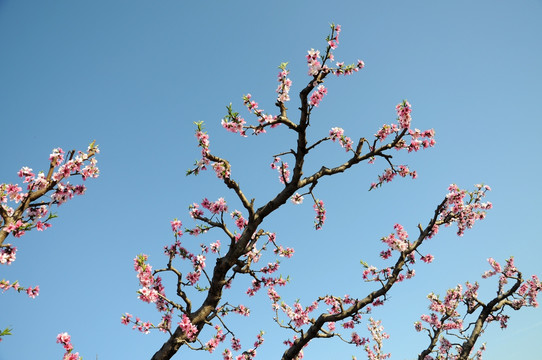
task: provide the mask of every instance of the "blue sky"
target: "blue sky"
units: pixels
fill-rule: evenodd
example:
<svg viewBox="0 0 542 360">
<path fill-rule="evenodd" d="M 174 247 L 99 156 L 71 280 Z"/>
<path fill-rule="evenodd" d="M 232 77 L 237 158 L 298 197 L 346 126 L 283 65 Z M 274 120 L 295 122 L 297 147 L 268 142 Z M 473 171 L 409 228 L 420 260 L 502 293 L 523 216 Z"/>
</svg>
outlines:
<svg viewBox="0 0 542 360">
<path fill-rule="evenodd" d="M 193 178 L 183 176 L 198 156 L 193 121 L 205 121 L 213 152 L 232 161 L 232 174 L 260 205 L 281 187 L 269 165 L 274 154 L 290 149 L 293 137 L 284 129 L 245 139 L 224 131 L 219 124 L 230 101 L 243 115 L 242 95 L 250 92 L 263 109 L 274 112 L 277 66 L 288 60 L 293 83 L 290 116 L 295 117 L 297 93 L 309 80 L 304 56 L 309 48 L 323 49 L 331 21 L 344 27 L 335 59 L 350 63 L 362 58 L 367 67 L 353 77 L 328 79 L 328 94 L 312 116 L 311 140 L 325 136 L 331 127 L 341 126 L 351 138 L 371 137 L 382 124 L 395 121 L 394 106 L 406 97 L 413 106 L 413 127 L 436 129 L 436 147 L 416 154 L 397 154 L 397 160 L 418 171 L 418 180 L 398 179 L 376 191 L 366 191 L 386 164 L 362 165 L 352 171 L 321 182 L 316 194 L 327 203 L 328 219 L 322 231 L 312 230 L 314 212 L 309 203 L 296 207 L 289 204 L 268 219 L 265 228 L 276 232 L 282 244 L 296 248 L 296 255 L 280 267 L 293 281 L 283 292 L 290 303 L 299 298 L 304 304 L 330 292 L 362 296 L 370 289 L 361 279 L 360 259 L 377 264 L 381 241 L 398 221 L 414 234 L 418 223 L 426 222 L 452 182 L 466 188 L 483 181 L 494 189 L 487 198 L 495 205 L 486 219 L 459 239 L 452 228 L 444 230 L 425 247 L 437 258 L 432 265 L 418 264 L 416 277 L 392 290 L 390 302 L 372 316 L 381 319 L 391 337 L 384 345 L 394 359 L 413 359 L 427 342 L 425 336 L 415 332 L 412 325 L 426 309 L 428 292 L 443 292 L 459 283 L 479 280 L 489 256 L 501 261 L 513 254 L 523 275 L 542 274 L 539 258 L 542 251 L 540 231 L 540 115 L 542 46 L 541 31 L 542 2 L 538 1 L 414 1 L 343 1 L 332 4 L 324 1 L 223 2 L 139 1 L 46 2 L 0 0 L 0 120 L 2 128 L 0 182 L 20 182 L 15 173 L 23 166 L 45 170 L 51 148 L 82 149 L 95 138 L 102 151 L 98 158 L 101 177 L 87 182 L 88 193 L 57 209 L 59 217 L 45 233 L 32 232 L 12 242 L 18 247 L 17 262 L 2 269 L 1 277 L 42 288 L 37 299 L 9 292 L 1 294 L 0 326 L 12 326 L 14 334 L 0 343 L 0 359 L 61 359 L 63 350 L 54 340 L 59 332 L 70 332 L 75 349 L 86 359 L 147 359 L 167 340 L 163 334 L 142 335 L 120 324 L 121 313 L 128 312 L 158 323 L 155 307 L 137 300 L 138 285 L 132 262 L 137 253 L 147 253 L 155 268 L 166 264 L 161 248 L 172 241 L 169 221 L 177 216 L 190 227 L 187 204 L 223 196 L 235 206 L 234 196 L 209 172 Z M 512 314 L 507 331 L 492 327 L 484 335 L 488 359 L 535 359 L 542 351 L 542 310 L 525 309 Z M 253 319 L 230 319 L 249 345 L 260 328 L 266 331 L 266 342 L 260 350 L 260 359 L 277 358 L 283 351 L 282 341 L 291 335 L 275 327 L 265 294 L 249 299 L 240 294 L 249 284 L 242 283 L 226 295 L 253 308 Z M 364 358 L 362 350 L 331 340 L 319 340 L 306 349 L 306 358 Z M 310 170 L 345 160 L 344 151 L 330 143 L 307 164 Z M 185 348 L 175 358 L 218 358 L 218 354 L 188 354 Z M 481 281 L 489 296 L 494 292 L 495 282 Z M 191 241 L 213 242 L 218 234 Z"/>
</svg>

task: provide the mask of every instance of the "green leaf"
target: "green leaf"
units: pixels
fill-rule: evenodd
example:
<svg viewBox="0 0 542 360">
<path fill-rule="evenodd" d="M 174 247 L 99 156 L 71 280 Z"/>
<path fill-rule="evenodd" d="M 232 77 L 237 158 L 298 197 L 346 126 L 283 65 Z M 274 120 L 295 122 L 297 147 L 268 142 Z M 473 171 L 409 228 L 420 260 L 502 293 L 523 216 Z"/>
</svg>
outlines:
<svg viewBox="0 0 542 360">
<path fill-rule="evenodd" d="M 3 330 L 0 334 L 0 336 L 12 335 L 11 331 L 14 329 L 7 328 Z"/>
</svg>

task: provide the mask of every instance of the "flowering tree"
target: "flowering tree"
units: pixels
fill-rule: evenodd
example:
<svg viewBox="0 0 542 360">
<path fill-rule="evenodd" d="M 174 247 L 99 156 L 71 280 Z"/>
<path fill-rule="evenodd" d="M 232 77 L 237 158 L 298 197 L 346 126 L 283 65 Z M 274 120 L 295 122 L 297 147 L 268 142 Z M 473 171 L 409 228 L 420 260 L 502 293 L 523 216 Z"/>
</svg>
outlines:
<svg viewBox="0 0 542 360">
<path fill-rule="evenodd" d="M 369 359 L 385 359 L 391 356 L 383 351 L 383 341 L 387 336 L 380 321 L 370 318 L 366 337 L 356 330 L 373 307 L 384 305 L 393 286 L 414 276 L 416 261 L 431 263 L 434 256 L 423 251 L 423 243 L 436 235 L 441 227 L 455 225 L 459 236 L 483 218 L 492 204 L 483 200 L 490 186 L 478 184 L 470 192 L 452 184 L 426 225 L 418 225 L 416 235 L 410 236 L 402 225 L 396 224 L 392 233 L 382 238 L 385 247 L 379 255 L 391 264 L 379 269 L 362 261 L 364 280 L 375 284 L 366 294 L 358 297 L 323 294 L 305 306 L 299 302 L 288 304 L 282 300 L 279 290 L 288 280 L 275 274 L 280 266 L 279 258 L 292 258 L 294 250 L 280 244 L 273 232 L 262 227 L 266 218 L 289 201 L 300 205 L 307 196 L 316 213 L 314 225 L 317 230 L 323 227 L 326 217 L 325 203 L 316 196 L 316 187 L 320 179 L 342 173 L 364 162 L 384 161 L 390 166 L 368 187 L 371 191 L 399 176 L 416 178 L 416 172 L 393 161 L 392 151 L 416 152 L 435 145 L 433 129 L 422 131 L 411 127 L 411 105 L 405 100 L 396 105 L 397 123 L 382 125 L 373 136 L 361 137 L 356 143 L 339 127 L 333 127 L 317 141 L 309 143 L 307 135 L 312 115 L 329 90 L 323 84 L 328 75 L 347 76 L 364 69 L 363 60 L 349 65 L 335 61 L 333 52 L 339 43 L 340 25 L 332 25 L 325 52 L 311 49 L 306 56 L 310 81 L 300 92 L 299 118 L 295 122 L 285 105 L 290 101 L 291 82 L 286 62 L 279 66 L 276 106 L 277 115 L 267 114 L 249 94 L 243 96 L 244 105 L 257 121 L 248 123 L 229 105 L 222 124 L 225 129 L 242 136 L 262 134 L 278 126 L 285 126 L 296 135 L 297 141 L 292 149 L 273 156 L 271 167 L 278 172 L 278 179 L 284 186 L 260 207 L 255 207 L 255 199 L 246 196 L 233 176 L 231 162 L 212 153 L 209 138 L 201 122 L 197 123 L 196 136 L 202 155 L 187 175 L 196 175 L 210 167 L 227 188 L 231 189 L 242 205 L 243 209 L 230 209 L 224 197 L 213 201 L 206 198 L 189 206 L 189 214 L 198 224 L 192 228 L 186 228 L 178 218 L 171 221 L 174 242 L 165 248 L 166 265 L 154 270 L 148 262 L 148 255 L 140 254 L 133 261 L 141 287 L 137 295 L 142 301 L 154 304 L 161 315 L 160 323 L 146 322 L 128 313 L 123 314 L 121 321 L 145 333 L 157 328 L 167 334 L 167 340 L 151 359 L 169 359 L 183 346 L 212 353 L 228 338 L 230 344 L 222 351 L 223 359 L 252 359 L 264 340 L 262 332 L 258 333 L 252 348 L 244 348 L 225 318 L 230 312 L 249 317 L 250 310 L 242 304 L 231 304 L 222 292 L 238 277 L 248 277 L 252 284 L 246 292 L 249 297 L 265 288 L 271 303 L 276 323 L 291 334 L 287 341 L 283 359 L 302 359 L 304 346 L 318 339 L 336 338 L 353 345 L 363 347 Z M 500 275 L 497 296 L 489 301 L 479 300 L 477 283 L 450 289 L 442 301 L 437 295 L 429 294 L 431 314 L 422 316 L 415 329 L 429 334 L 430 344 L 420 352 L 419 359 L 455 359 L 480 358 L 483 347 L 475 353 L 474 345 L 484 328 L 492 321 L 499 321 L 503 328 L 508 318 L 503 312 L 507 307 L 517 310 L 525 306 L 536 306 L 536 296 L 542 285 L 535 276 L 526 282 L 510 258 L 504 268 L 490 258 L 492 269 L 483 276 Z M 329 141 L 338 143 L 347 154 L 347 160 L 305 175 L 304 165 L 314 149 Z M 220 232 L 223 239 L 194 248 L 181 242 L 183 234 L 195 236 L 212 231 Z M 167 274 L 176 280 L 176 288 L 167 294 L 161 277 Z M 215 328 L 214 335 L 205 338 L 201 330 L 207 327 Z M 275 256 L 273 260 L 260 265 L 263 256 Z M 460 306 L 466 306 L 464 315 L 460 315 Z"/>
<path fill-rule="evenodd" d="M 10 243 L 5 242 L 10 233 L 14 238 L 19 238 L 32 229 L 43 231 L 51 226 L 50 220 L 57 216 L 49 210 L 52 205 L 60 206 L 77 195 L 85 194 L 86 188 L 84 184 L 73 185 L 67 180 L 79 175 L 83 181 L 89 178 L 96 178 L 100 175 L 95 155 L 99 153 L 98 146 L 92 141 L 86 152 L 78 151 L 70 151 L 66 154 L 61 148 L 54 148 L 49 158 L 50 163 L 47 173 L 41 171 L 36 175 L 30 167 L 24 167 L 18 172 L 18 176 L 23 179 L 24 188 L 16 184 L 0 183 L 0 264 L 9 265 L 15 261 L 17 248 Z M 3 278 L 0 282 L 0 287 L 4 292 L 10 289 L 27 293 L 29 297 L 34 298 L 39 295 L 39 286 L 31 287 L 22 287 L 18 281 L 11 282 Z M 10 335 L 10 329 L 6 328 L 0 333 L 0 337 L 6 335 Z"/>
</svg>

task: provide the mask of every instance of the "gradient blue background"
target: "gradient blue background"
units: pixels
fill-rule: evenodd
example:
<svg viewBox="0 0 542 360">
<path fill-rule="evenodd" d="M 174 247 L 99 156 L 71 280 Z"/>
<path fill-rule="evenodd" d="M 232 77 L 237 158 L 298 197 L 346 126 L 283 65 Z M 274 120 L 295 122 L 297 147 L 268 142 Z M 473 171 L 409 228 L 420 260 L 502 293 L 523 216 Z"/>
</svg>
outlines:
<svg viewBox="0 0 542 360">
<path fill-rule="evenodd" d="M 275 171 L 268 169 L 273 155 L 291 148 L 293 137 L 283 128 L 260 137 L 244 139 L 223 130 L 219 124 L 229 102 L 248 119 L 253 120 L 243 109 L 241 96 L 250 92 L 264 110 L 274 112 L 277 66 L 288 60 L 293 83 L 289 117 L 296 119 L 297 93 L 309 79 L 304 56 L 309 48 L 323 49 L 331 21 L 344 26 L 335 59 L 349 63 L 363 58 L 367 67 L 353 77 L 327 79 L 328 94 L 312 115 L 311 140 L 325 136 L 331 127 L 341 126 L 351 138 L 371 137 L 382 124 L 395 121 L 394 106 L 406 97 L 413 106 L 413 127 L 436 130 L 437 147 L 414 154 L 397 153 L 396 161 L 419 171 L 418 180 L 398 179 L 375 192 L 366 191 L 386 165 L 381 161 L 320 182 L 315 194 L 325 202 L 329 217 L 322 231 L 312 230 L 314 212 L 309 201 L 298 207 L 288 204 L 264 224 L 265 230 L 276 231 L 280 242 L 297 250 L 293 260 L 282 262 L 281 273 L 291 275 L 291 284 L 281 292 L 290 304 L 297 298 L 304 304 L 329 293 L 363 296 L 372 287 L 362 282 L 359 259 L 379 265 L 380 240 L 398 222 L 414 235 L 418 222 L 426 223 L 451 182 L 466 188 L 483 181 L 493 187 L 488 199 L 495 204 L 486 219 L 460 239 L 453 229 L 445 229 L 424 248 L 436 257 L 435 263 L 416 265 L 417 277 L 393 289 L 388 304 L 373 313 L 392 336 L 383 346 L 396 359 L 414 359 L 427 343 L 427 336 L 415 332 L 412 325 L 427 308 L 426 295 L 432 291 L 441 293 L 460 282 L 479 280 L 490 256 L 501 261 L 513 254 L 523 275 L 542 274 L 540 223 L 540 160 L 542 53 L 542 1 L 345 1 L 193 2 L 171 1 L 4 1 L 0 1 L 0 182 L 20 182 L 15 173 L 23 166 L 46 170 L 51 148 L 82 149 L 95 138 L 100 146 L 100 179 L 87 181 L 88 193 L 59 208 L 52 228 L 43 233 L 32 232 L 12 242 L 19 248 L 15 264 L 1 267 L 1 277 L 42 288 L 38 299 L 10 292 L 0 295 L 0 325 L 12 327 L 14 334 L 0 343 L 0 359 L 61 359 L 64 350 L 54 341 L 58 332 L 70 332 L 75 349 L 86 359 L 149 359 L 167 337 L 158 332 L 145 336 L 119 323 L 124 311 L 158 323 L 159 318 L 153 306 L 137 301 L 138 285 L 132 262 L 137 253 L 146 253 L 155 267 L 164 266 L 163 246 L 172 242 L 169 221 L 177 216 L 191 227 L 186 207 L 193 202 L 225 196 L 232 209 L 241 207 L 211 172 L 188 178 L 183 174 L 199 156 L 192 122 L 205 120 L 213 152 L 232 161 L 232 175 L 259 206 L 280 188 Z M 482 337 L 488 344 L 486 359 L 538 359 L 542 350 L 542 310 L 527 309 L 511 313 L 510 328 L 503 332 L 495 324 Z M 277 359 L 285 349 L 281 342 L 292 335 L 272 324 L 269 303 L 264 293 L 249 299 L 243 293 L 249 285 L 246 279 L 226 293 L 227 300 L 251 306 L 254 315 L 248 319 L 232 315 L 228 322 L 248 348 L 261 328 L 267 332 L 258 359 Z M 317 340 L 305 350 L 306 359 L 365 359 L 363 350 L 332 340 Z M 325 144 L 307 165 L 307 172 L 347 159 L 338 144 Z M 221 358 L 220 354 L 192 353 L 183 348 L 174 358 Z M 221 234 L 211 233 L 201 238 L 183 238 L 185 244 L 216 241 Z M 494 295 L 495 281 L 482 281 L 482 294 Z"/>
</svg>

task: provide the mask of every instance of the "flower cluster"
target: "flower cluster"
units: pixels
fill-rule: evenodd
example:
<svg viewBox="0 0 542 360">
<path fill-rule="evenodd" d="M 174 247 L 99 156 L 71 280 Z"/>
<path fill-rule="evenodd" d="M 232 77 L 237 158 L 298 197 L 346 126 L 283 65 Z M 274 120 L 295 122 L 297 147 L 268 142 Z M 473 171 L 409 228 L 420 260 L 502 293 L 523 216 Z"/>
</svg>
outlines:
<svg viewBox="0 0 542 360">
<path fill-rule="evenodd" d="M 313 207 L 316 213 L 315 224 L 315 229 L 318 230 L 322 228 L 326 218 L 326 211 L 324 206 L 324 202 L 321 200 L 316 199 L 314 204 Z"/>
<path fill-rule="evenodd" d="M 227 108 L 229 113 L 222 119 L 221 123 L 224 128 L 229 132 L 238 133 L 242 136 L 246 136 L 245 126 L 246 122 L 243 118 L 239 116 L 239 113 L 232 111 L 232 105 L 230 104 Z"/>
<path fill-rule="evenodd" d="M 304 199 L 304 197 L 298 193 L 295 193 L 291 198 L 292 203 L 298 205 L 302 203 Z"/>
<path fill-rule="evenodd" d="M 310 100 L 310 104 L 317 107 L 323 98 L 327 93 L 327 89 L 322 85 L 319 85 L 316 90 L 316 91 L 311 94 Z"/>
<path fill-rule="evenodd" d="M 446 202 L 440 214 L 440 220 L 450 219 L 457 223 L 458 230 L 457 233 L 459 236 L 463 236 L 465 230 L 473 227 L 475 221 L 484 219 L 486 215 L 485 211 L 492 208 L 492 202 L 481 202 L 481 198 L 485 197 L 486 192 L 491 190 L 489 186 L 480 184 L 475 185 L 477 190 L 470 192 L 459 189 L 457 185 L 452 184 L 448 188 L 449 192 L 446 196 Z M 448 227 L 451 223 L 449 221 L 447 225 Z"/>
<path fill-rule="evenodd" d="M 409 102 L 403 99 L 403 102 L 397 105 L 396 108 L 398 116 L 397 120 L 399 125 L 395 124 L 390 124 L 392 125 L 384 124 L 374 136 L 382 142 L 390 135 L 395 134 L 397 135 L 408 129 L 408 134 L 411 138 L 411 142 L 408 143 L 402 139 L 395 146 L 396 150 L 406 149 L 410 152 L 413 151 L 417 151 L 422 148 L 432 147 L 435 143 L 434 137 L 435 133 L 433 129 L 422 131 L 416 129 L 412 130 L 410 127 L 411 121 L 411 115 L 412 108 Z"/>
<path fill-rule="evenodd" d="M 17 184 L 0 184 L 0 203 L 3 222 L 0 222 L 1 230 L 7 233 L 11 233 L 16 237 L 22 236 L 25 232 L 34 228 L 41 231 L 51 226 L 48 222 L 55 215 L 51 215 L 44 221 L 39 221 L 48 215 L 50 205 L 55 204 L 59 206 L 75 196 L 85 194 L 86 188 L 83 184 L 75 185 L 61 181 L 80 174 L 83 180 L 99 177 L 99 170 L 97 166 L 97 161 L 93 156 L 99 153 L 98 146 L 93 143 L 88 146 L 87 152 L 78 151 L 76 156 L 75 151 L 71 152 L 68 160 L 64 163 L 64 151 L 60 148 L 54 149 L 49 157 L 51 168 L 48 176 L 41 172 L 36 175 L 30 167 L 23 167 L 18 171 L 18 175 L 26 185 L 26 192 Z M 37 205 L 32 203 L 49 191 L 52 191 L 50 203 Z M 10 200 L 18 205 L 16 209 L 25 212 L 14 219 L 15 209 L 8 205 Z M 36 193 L 40 194 L 37 198 Z"/>
<path fill-rule="evenodd" d="M 172 230 L 176 236 L 180 236 L 179 237 L 183 235 L 182 228 L 182 222 L 176 218 L 174 220 L 170 222 Z"/>
<path fill-rule="evenodd" d="M 62 359 L 63 360 L 80 360 L 82 359 L 76 351 L 76 353 L 72 353 L 73 349 L 73 345 L 71 343 L 71 338 L 69 334 L 65 332 L 57 335 L 57 339 L 56 342 L 62 344 L 66 352 L 65 353 Z"/>
<path fill-rule="evenodd" d="M 337 68 L 332 69 L 333 73 L 338 76 L 343 75 L 351 75 L 355 72 L 357 72 L 365 67 L 365 63 L 361 60 L 358 60 L 356 64 L 353 64 L 345 65 L 344 62 L 337 62 L 336 64 Z"/>
<path fill-rule="evenodd" d="M 212 353 L 218 346 L 221 343 L 225 340 L 226 336 L 225 336 L 221 327 L 217 325 L 215 325 L 216 334 L 205 344 L 205 349 L 210 353 Z"/>
<path fill-rule="evenodd" d="M 187 171 L 187 175 L 192 175 L 190 174 L 198 175 L 200 171 L 207 169 L 207 165 L 209 165 L 210 161 L 208 157 L 210 153 L 210 145 L 209 136 L 207 132 L 203 131 L 203 121 L 195 122 L 197 127 L 195 135 L 198 141 L 198 145 L 201 149 L 202 158 L 194 163 L 195 168 Z"/>
<path fill-rule="evenodd" d="M 279 66 L 280 71 L 278 75 L 278 80 L 279 84 L 276 90 L 278 95 L 277 100 L 280 104 L 290 100 L 289 93 L 292 83 L 292 81 L 288 78 L 289 72 L 286 68 L 287 63 L 284 63 Z"/>
<path fill-rule="evenodd" d="M 407 166 L 403 165 L 398 165 L 398 169 L 394 168 L 388 168 L 384 170 L 383 174 L 378 176 L 378 182 L 370 184 L 370 190 L 374 189 L 380 186 L 385 183 L 392 181 L 397 174 L 403 178 L 409 176 L 413 179 L 417 178 L 417 171 L 411 171 Z"/>
<path fill-rule="evenodd" d="M 10 247 L 6 247 L 0 248 L 0 264 L 5 264 L 9 265 L 16 260 L 16 255 L 17 247 L 12 246 Z"/>
<path fill-rule="evenodd" d="M 133 329 L 136 329 L 141 332 L 145 334 L 149 334 L 150 333 L 150 329 L 155 328 L 153 324 L 149 322 L 142 322 L 140 318 L 136 316 L 135 320 L 132 320 L 133 317 L 134 316 L 128 313 L 125 313 L 121 318 L 121 323 L 125 325 L 127 325 L 133 322 Z"/>
<path fill-rule="evenodd" d="M 206 198 L 202 201 L 201 206 L 204 208 L 208 210 L 213 214 L 217 214 L 228 211 L 228 207 L 224 198 L 220 198 L 216 201 L 215 202 L 211 202 Z"/>
<path fill-rule="evenodd" d="M 39 286 L 35 286 L 34 288 L 30 287 L 26 288 L 19 285 L 18 281 L 16 281 L 12 283 L 11 284 L 9 280 L 2 279 L 4 280 L 0 280 L 0 289 L 4 292 L 10 289 L 13 289 L 18 292 L 26 292 L 26 293 L 30 298 L 34 298 L 39 295 L 39 290 L 40 292 Z"/>
<path fill-rule="evenodd" d="M 215 170 L 216 176 L 220 179 L 226 179 L 230 178 L 231 174 L 230 169 L 227 163 L 223 162 L 216 162 L 212 165 L 214 172 Z"/>
<path fill-rule="evenodd" d="M 231 216 L 235 221 L 236 226 L 241 230 L 243 230 L 246 226 L 248 223 L 248 222 L 242 215 L 240 211 L 236 210 L 230 214 Z"/>
<path fill-rule="evenodd" d="M 290 172 L 288 163 L 284 162 L 281 161 L 280 157 L 274 157 L 273 161 L 270 165 L 271 169 L 276 169 L 279 173 L 279 181 L 284 184 L 288 183 L 290 180 Z"/>
<path fill-rule="evenodd" d="M 353 141 L 348 137 L 344 136 L 344 132 L 343 128 L 335 127 L 330 130 L 329 135 L 330 139 L 334 142 L 338 140 L 340 145 L 348 152 L 348 151 L 352 150 Z"/>
<path fill-rule="evenodd" d="M 333 24 L 331 26 L 331 34 L 326 38 L 328 45 L 325 56 L 321 56 L 318 50 L 311 49 L 306 56 L 307 62 L 309 69 L 308 74 L 312 76 L 317 76 L 322 71 L 326 73 L 330 72 L 338 76 L 343 75 L 350 75 L 364 68 L 365 65 L 363 61 L 359 60 L 354 64 L 345 65 L 344 62 L 336 62 L 336 68 L 329 68 L 325 63 L 327 60 L 334 61 L 334 56 L 332 50 L 334 50 L 338 47 L 339 41 L 339 35 L 341 31 L 341 26 Z M 314 86 L 316 86 L 315 82 Z"/>
<path fill-rule="evenodd" d="M 411 118 L 411 106 L 409 102 L 405 100 L 403 100 L 403 102 L 397 105 L 396 108 L 397 113 L 398 117 L 398 121 L 402 129 L 408 129 L 410 128 Z"/>
<path fill-rule="evenodd" d="M 280 298 L 276 293 L 269 296 L 273 302 L 273 307 L 277 314 L 275 321 L 280 322 L 282 327 L 287 327 L 296 332 L 300 332 L 302 326 L 309 324 L 314 324 L 314 319 L 310 319 L 310 313 L 317 309 L 320 303 L 322 302 L 329 306 L 326 313 L 333 314 L 341 314 L 347 307 L 355 305 L 359 300 L 346 295 L 342 298 L 328 295 L 319 298 L 308 306 L 304 308 L 298 301 L 291 307 L 284 303 L 278 304 Z M 346 342 L 359 346 L 363 346 L 370 342 L 369 338 L 360 337 L 356 331 L 351 333 L 351 340 L 347 341 L 345 337 L 337 332 L 338 325 L 334 320 L 327 323 L 327 330 L 322 330 L 329 336 L 338 336 Z M 371 312 L 371 306 L 366 306 L 364 311 L 355 313 L 341 320 L 340 328 L 345 329 L 353 329 L 362 322 L 362 314 L 367 314 Z M 382 339 L 388 337 L 382 330 L 379 322 L 375 322 L 371 319 L 371 325 L 375 327 L 376 332 L 372 334 L 376 345 L 381 348 Z M 288 318 L 287 323 L 278 319 L 278 310 L 281 310 Z M 379 298 L 374 300 L 373 305 L 377 306 L 383 304 L 382 300 Z M 294 343 L 293 340 L 287 339 L 284 344 L 291 347 Z M 271 294 L 274 289 L 269 289 Z M 380 350 L 375 350 L 377 354 Z M 292 338 L 295 342 L 296 337 Z M 377 330 L 380 326 L 380 331 Z"/>
<path fill-rule="evenodd" d="M 328 42 L 329 47 L 332 49 L 336 49 L 338 44 L 339 44 L 339 35 L 341 31 L 341 25 L 336 25 L 332 24 L 331 26 L 332 28 L 332 32 L 331 36 L 329 36 L 327 40 Z"/>
<path fill-rule="evenodd" d="M 266 278 L 268 277 L 262 277 L 258 279 L 254 279 L 252 282 L 251 287 L 247 289 L 246 294 L 249 296 L 253 296 L 261 289 L 262 285 L 269 288 L 273 288 L 276 286 L 285 286 L 287 283 L 289 281 L 281 276 L 273 278 L 273 277 Z"/>
<path fill-rule="evenodd" d="M 264 341 L 263 334 L 263 330 L 257 335 L 257 339 L 254 343 L 253 348 L 244 351 L 239 355 L 235 357 L 235 360 L 253 360 L 257 353 L 256 349 L 262 345 Z M 222 354 L 224 360 L 234 360 L 233 354 L 230 349 L 225 349 Z M 241 351 L 241 346 L 238 339 L 232 338 L 232 349 L 235 351 Z"/>
<path fill-rule="evenodd" d="M 182 320 L 178 324 L 183 331 L 187 338 L 192 341 L 196 338 L 198 331 L 197 327 L 192 324 L 189 318 L 186 314 L 183 314 Z"/>
<path fill-rule="evenodd" d="M 384 328 L 381 324 L 381 320 L 377 321 L 370 317 L 369 322 L 368 329 L 375 344 L 371 347 L 367 346 L 365 348 L 369 360 L 382 360 L 387 359 L 391 357 L 391 353 L 382 353 L 382 345 L 383 339 L 388 339 L 389 337 L 388 333 L 383 332 Z"/>
<path fill-rule="evenodd" d="M 457 310 L 457 308 L 463 300 L 463 288 L 459 284 L 456 288 L 450 289 L 447 292 L 443 302 L 439 297 L 433 293 L 430 293 L 427 297 L 430 301 L 429 309 L 432 311 L 431 315 L 422 314 L 421 320 L 436 329 L 450 330 L 455 329 L 461 330 L 463 327 L 463 320 Z M 415 328 L 419 331 L 421 330 L 420 324 L 415 324 Z"/>
<path fill-rule="evenodd" d="M 395 224 L 394 229 L 396 230 L 396 234 L 393 233 L 386 237 L 383 237 L 381 240 L 389 246 L 391 250 L 396 250 L 400 252 L 406 251 L 410 247 L 410 243 L 408 240 L 408 234 L 400 224 Z M 386 259 L 388 257 L 382 256 Z"/>
<path fill-rule="evenodd" d="M 138 316 L 134 320 L 132 314 L 126 313 L 121 316 L 121 323 L 125 325 L 130 325 L 128 324 L 133 323 L 132 329 L 137 330 L 144 334 L 149 334 L 151 329 L 157 329 L 163 332 L 165 332 L 169 330 L 171 326 L 171 311 L 166 311 L 162 318 L 162 321 L 156 326 L 150 322 L 146 322 L 142 321 Z"/>
<path fill-rule="evenodd" d="M 134 268 L 137 273 L 138 278 L 141 286 L 143 286 L 138 292 L 139 295 L 138 298 L 143 301 L 149 303 L 157 303 L 157 301 L 160 306 L 162 302 L 158 302 L 160 298 L 160 295 L 164 295 L 160 277 L 154 278 L 151 265 L 146 264 L 147 259 L 147 255 L 142 254 L 137 256 L 134 260 Z"/>
<path fill-rule="evenodd" d="M 307 61 L 309 69 L 308 74 L 315 77 L 322 68 L 322 65 L 319 60 L 320 58 L 320 52 L 317 50 L 311 49 L 306 56 Z"/>
<path fill-rule="evenodd" d="M 309 306 L 304 309 L 299 302 L 295 302 L 293 310 L 291 307 L 284 303 L 280 305 L 281 310 L 285 313 L 293 324 L 294 327 L 299 328 L 304 325 L 309 323 L 309 314 L 318 308 L 318 303 L 315 301 Z"/>
<path fill-rule="evenodd" d="M 358 332 L 352 332 L 351 337 L 351 343 L 357 346 L 362 346 L 366 344 L 370 340 L 367 338 L 361 337 L 356 333 Z"/>
<path fill-rule="evenodd" d="M 263 126 L 269 124 L 274 124 L 270 127 L 275 127 L 279 125 L 276 121 L 277 117 L 268 114 L 264 114 L 263 110 L 258 108 L 258 103 L 252 100 L 251 94 L 246 94 L 248 95 L 243 96 L 243 100 L 244 104 L 250 112 L 254 113 L 258 117 L 258 121 L 260 125 L 256 127 L 252 126 L 248 127 L 253 130 L 255 135 L 266 132 Z M 289 79 L 284 80 L 286 84 L 291 84 L 291 80 L 290 82 Z M 289 91 L 289 86 L 284 85 L 285 89 L 283 90 Z M 285 94 L 281 94 L 280 96 Z M 287 97 L 287 91 L 286 94 Z"/>
<path fill-rule="evenodd" d="M 202 125 L 198 124 L 198 128 L 196 132 L 195 131 L 195 136 L 198 140 L 198 146 L 201 147 L 202 157 L 205 158 L 210 152 L 209 148 L 210 144 L 209 139 L 209 135 L 205 132 L 203 130 Z"/>
<path fill-rule="evenodd" d="M 409 129 L 408 132 L 411 138 L 410 145 L 405 142 L 400 142 L 396 147 L 399 151 L 399 146 L 401 145 L 409 151 L 407 152 L 417 151 L 423 148 L 425 149 L 429 147 L 433 147 L 436 143 L 434 139 L 435 133 L 433 129 L 426 130 L 422 132 L 418 129 Z"/>
<path fill-rule="evenodd" d="M 511 306 L 516 310 L 524 306 L 538 307 L 539 305 L 537 298 L 538 294 L 542 289 L 542 285 L 537 276 L 533 274 L 530 279 L 523 281 L 521 285 L 517 291 L 518 299 L 514 300 Z M 488 258 L 488 262 L 493 269 L 487 271 L 482 274 L 482 278 L 488 278 L 499 274 L 499 280 L 498 293 L 501 294 L 504 292 L 504 286 L 508 283 L 509 279 L 517 279 L 520 274 L 514 263 L 514 258 L 512 257 L 506 260 L 506 264 L 504 267 L 492 258 Z"/>
<path fill-rule="evenodd" d="M 291 258 L 295 252 L 293 248 L 289 248 L 289 247 L 285 249 L 280 245 L 275 248 L 274 253 L 279 255 L 281 257 Z"/>
<path fill-rule="evenodd" d="M 393 143 L 396 150 L 400 150 L 405 149 L 409 152 L 416 152 L 423 148 L 433 147 L 435 143 L 434 137 L 435 133 L 433 129 L 422 131 L 410 128 L 411 118 L 411 105 L 405 100 L 396 106 L 399 126 L 396 124 L 389 125 L 385 123 L 374 136 L 382 142 L 391 134 L 396 134 Z M 394 177 L 398 174 L 402 177 L 411 176 L 414 180 L 417 176 L 416 171 L 412 171 L 405 165 L 399 165 L 398 169 L 393 166 L 386 169 L 377 182 L 371 184 L 370 190 L 374 189 L 382 185 L 383 183 L 392 181 Z M 404 137 L 407 134 L 410 138 L 410 142 L 406 141 Z M 369 162 L 374 163 L 374 157 Z"/>
</svg>

